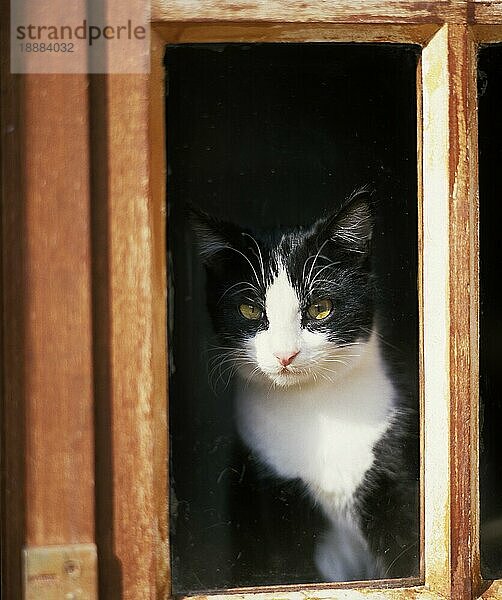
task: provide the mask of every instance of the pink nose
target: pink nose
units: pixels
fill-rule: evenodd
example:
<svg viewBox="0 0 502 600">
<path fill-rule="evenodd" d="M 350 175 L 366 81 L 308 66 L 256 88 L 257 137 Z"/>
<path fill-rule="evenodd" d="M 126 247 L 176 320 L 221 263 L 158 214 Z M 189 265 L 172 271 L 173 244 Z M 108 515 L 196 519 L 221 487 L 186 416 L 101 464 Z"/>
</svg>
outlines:
<svg viewBox="0 0 502 600">
<path fill-rule="evenodd" d="M 276 357 L 279 361 L 282 366 L 288 366 L 294 359 L 299 353 L 299 351 L 293 351 L 295 352 L 275 353 Z"/>
</svg>

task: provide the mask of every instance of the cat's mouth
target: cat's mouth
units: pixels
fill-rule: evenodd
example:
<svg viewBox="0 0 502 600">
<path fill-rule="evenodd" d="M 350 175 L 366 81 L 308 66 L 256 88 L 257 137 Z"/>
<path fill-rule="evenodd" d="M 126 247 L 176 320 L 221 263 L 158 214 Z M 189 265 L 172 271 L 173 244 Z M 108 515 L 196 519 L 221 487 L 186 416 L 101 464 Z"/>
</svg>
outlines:
<svg viewBox="0 0 502 600">
<path fill-rule="evenodd" d="M 300 374 L 301 374 L 301 372 L 297 370 L 295 370 L 289 367 L 282 367 L 279 371 L 280 376 L 281 375 L 288 376 L 296 376 Z"/>
<path fill-rule="evenodd" d="M 286 366 L 284 367 L 280 367 L 278 372 L 282 375 L 299 375 L 304 372 L 295 367 Z"/>
<path fill-rule="evenodd" d="M 301 383 L 310 378 L 310 375 L 304 370 L 299 369 L 286 366 L 272 374 L 269 374 L 269 378 L 277 385 L 284 386 L 289 386 Z"/>
</svg>

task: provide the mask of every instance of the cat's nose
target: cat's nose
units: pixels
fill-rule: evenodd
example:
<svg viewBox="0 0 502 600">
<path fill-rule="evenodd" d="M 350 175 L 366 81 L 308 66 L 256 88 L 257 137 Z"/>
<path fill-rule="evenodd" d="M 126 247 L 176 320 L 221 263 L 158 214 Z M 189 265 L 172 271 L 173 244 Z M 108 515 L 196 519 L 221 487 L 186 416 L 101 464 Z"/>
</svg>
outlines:
<svg viewBox="0 0 502 600">
<path fill-rule="evenodd" d="M 291 352 L 277 353 L 274 354 L 282 366 L 288 366 L 294 359 L 299 353 L 299 352 L 300 351 L 296 350 Z"/>
</svg>

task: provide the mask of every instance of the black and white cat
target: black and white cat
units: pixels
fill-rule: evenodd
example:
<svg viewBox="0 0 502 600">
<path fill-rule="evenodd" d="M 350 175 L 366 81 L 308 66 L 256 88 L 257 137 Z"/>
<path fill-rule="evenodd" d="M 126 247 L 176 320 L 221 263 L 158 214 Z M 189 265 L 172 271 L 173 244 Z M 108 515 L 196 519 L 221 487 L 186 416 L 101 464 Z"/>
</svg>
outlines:
<svg viewBox="0 0 502 600">
<path fill-rule="evenodd" d="M 418 528 L 416 416 L 407 397 L 400 394 L 389 375 L 382 357 L 374 312 L 374 278 L 371 265 L 372 205 L 366 191 L 354 194 L 340 211 L 304 229 L 266 234 L 250 232 L 195 210 L 192 220 L 207 273 L 207 297 L 210 314 L 222 348 L 220 364 L 231 365 L 242 379 L 235 402 L 239 433 L 255 455 L 280 478 L 300 479 L 328 519 L 331 526 L 317 547 L 315 561 L 322 578 L 329 582 L 418 575 Z"/>
</svg>

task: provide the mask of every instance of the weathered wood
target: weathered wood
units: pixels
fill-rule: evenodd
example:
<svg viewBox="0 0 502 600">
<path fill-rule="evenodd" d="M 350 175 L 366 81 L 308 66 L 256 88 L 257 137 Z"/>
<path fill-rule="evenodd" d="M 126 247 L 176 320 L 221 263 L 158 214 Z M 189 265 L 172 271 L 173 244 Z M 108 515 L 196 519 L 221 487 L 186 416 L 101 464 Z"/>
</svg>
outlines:
<svg viewBox="0 0 502 600">
<path fill-rule="evenodd" d="M 228 0 L 152 0 L 152 21 L 225 21 L 240 22 L 245 21 L 290 23 L 314 22 L 337 23 L 440 23 L 444 21 L 465 19 L 467 14 L 467 2 L 463 0 L 439 0 L 427 2 L 408 0 L 341 0 L 334 2 L 327 0 Z"/>
<path fill-rule="evenodd" d="M 447 27 L 443 26 L 423 51 L 422 61 L 423 117 L 422 141 L 423 197 L 423 284 L 424 328 L 424 401 L 423 428 L 424 432 L 423 475 L 425 514 L 425 542 L 424 553 L 426 586 L 449 598 L 449 539 L 450 515 L 448 474 L 449 470 L 449 382 L 448 375 L 450 367 L 448 329 L 449 310 L 448 295 L 449 264 L 448 259 L 448 201 L 449 197 L 448 126 L 448 108 L 449 86 L 447 56 Z"/>
<path fill-rule="evenodd" d="M 303 600 L 310 598 L 314 598 L 318 600 L 429 600 L 447 600 L 443 596 L 422 586 L 413 586 L 387 587 L 382 583 L 379 587 L 375 586 L 376 581 L 371 584 L 367 582 L 352 582 L 348 584 L 341 584 L 323 587 L 303 586 L 297 590 L 290 590 L 277 588 L 276 591 L 270 591 L 259 588 L 250 588 L 241 592 L 233 592 L 228 594 L 220 593 L 181 597 L 181 600 L 234 600 L 277 600 L 277 598 L 286 598 L 290 600 Z M 401 580 L 405 585 L 410 582 L 406 580 Z"/>
<path fill-rule="evenodd" d="M 94 451 L 91 336 L 91 315 L 88 159 L 87 76 L 28 75 L 23 77 L 6 78 L 17 88 L 16 105 L 11 105 L 3 115 L 4 202 L 3 209 L 4 310 L 5 436 L 6 518 L 8 523 L 6 545 L 8 559 L 6 589 L 7 597 L 21 597 L 19 577 L 21 544 L 29 546 L 94 542 Z M 15 115 L 20 110 L 22 120 Z"/>
<path fill-rule="evenodd" d="M 485 43 L 491 43 L 502 42 L 502 10 L 501 14 L 498 19 L 498 23 L 493 25 L 476 25 L 472 26 L 471 30 L 476 42 L 480 44 Z"/>
<path fill-rule="evenodd" d="M 502 596 L 502 579 L 494 582 L 487 582 L 487 588 L 484 592 L 481 597 L 484 600 L 499 600 Z"/>
<path fill-rule="evenodd" d="M 153 24 L 166 43 L 240 42 L 324 42 L 328 41 L 345 42 L 391 42 L 425 44 L 437 30 L 439 26 L 435 24 L 416 25 L 412 24 L 377 24 L 370 27 L 359 24 L 344 24 L 312 23 L 308 24 L 288 23 L 258 23 L 254 22 L 200 23 L 196 22 L 180 23 L 163 22 Z"/>
<path fill-rule="evenodd" d="M 164 43 L 161 37 L 156 31 L 151 31 L 151 60 L 149 122 L 150 154 L 151 215 L 153 260 L 152 267 L 153 354 L 154 390 L 152 410 L 154 421 L 154 469 L 155 521 L 156 599 L 161 600 L 170 596 L 170 569 L 168 512 L 169 490 L 168 482 L 169 466 L 169 449 L 167 391 L 167 283 L 166 246 L 166 191 L 167 175 L 165 113 L 165 92 Z"/>
<path fill-rule="evenodd" d="M 475 570 L 472 561 L 476 557 L 479 537 L 475 516 L 478 512 L 478 410 L 478 246 L 477 151 L 477 128 L 476 53 L 473 40 L 466 26 L 450 25 L 448 31 L 449 109 L 449 230 L 450 248 L 449 252 L 450 274 L 449 288 L 450 308 L 450 407 L 451 423 L 450 492 L 452 500 L 451 521 L 451 593 L 453 598 L 468 598 L 477 591 L 479 583 L 479 558 Z"/>
<path fill-rule="evenodd" d="M 443 246 L 436 258 L 442 265 L 433 289 L 425 285 L 425 305 L 434 304 L 437 290 L 441 289 L 442 302 L 436 305 L 435 310 L 442 313 L 442 324 L 429 322 L 433 327 L 425 337 L 425 351 L 432 347 L 426 339 L 446 336 L 441 342 L 443 353 L 436 347 L 435 362 L 439 358 L 444 375 L 440 386 L 438 381 L 431 387 L 426 384 L 425 502 L 431 507 L 426 510 L 426 582 L 446 596 L 454 598 L 469 598 L 479 588 L 479 560 L 477 556 L 477 408 L 478 404 L 477 387 L 478 300 L 477 177 L 475 47 L 468 28 L 463 25 L 447 24 L 424 52 L 424 197 L 434 221 L 425 219 L 425 262 L 431 272 L 440 268 L 437 262 L 428 265 L 427 238 L 433 232 L 442 237 L 437 243 Z M 440 438 L 433 433 L 439 421 L 444 431 L 445 423 L 449 423 L 449 463 L 444 465 L 446 430 Z M 427 411 L 427 404 L 438 403 L 438 389 L 442 389 L 441 402 L 448 397 L 448 404 L 440 415 Z M 438 485 L 444 498 L 444 508 L 429 505 L 435 495 L 439 501 Z M 428 482 L 439 477 L 442 470 L 444 481 Z M 434 465 L 428 460 L 434 456 L 431 452 L 435 452 Z M 426 307 L 425 328 L 428 323 Z"/>
<path fill-rule="evenodd" d="M 10 75 L 9 20 L 10 4 L 8 0 L 2 0 L 1 5 L 4 17 L 1 21 L 1 109 L 0 113 L 1 139 L 1 162 L 2 226 L 1 230 L 2 256 L 2 319 L 1 323 L 2 355 L 1 371 L 2 383 L 0 424 L 1 428 L 1 521 L 2 573 L 0 579 L 3 599 L 21 597 L 22 583 L 19 565 L 25 532 L 25 483 L 24 448 L 25 428 L 24 413 L 25 401 L 23 368 L 20 358 L 23 354 L 24 312 L 23 248 L 20 242 L 23 238 L 23 206 L 20 199 L 24 197 L 22 162 L 20 152 L 21 136 L 19 107 L 22 96 L 20 76 Z"/>
<path fill-rule="evenodd" d="M 502 0 L 470 0 L 469 9 L 469 23 L 487 24 L 500 25 L 502 22 Z"/>
<path fill-rule="evenodd" d="M 4 424 L 2 469 L 5 484 L 3 546 L 6 559 L 2 591 L 10 598 L 21 598 L 21 547 L 94 542 L 94 445 L 92 375 L 89 207 L 89 161 L 87 77 L 83 75 L 64 76 L 40 75 L 13 76 L 9 72 L 9 18 L 2 20 L 2 124 L 3 316 Z M 72 15 L 86 14 L 85 1 L 72 4 Z M 10 3 L 2 2 L 3 9 Z"/>
<path fill-rule="evenodd" d="M 165 597 L 167 570 L 167 527 L 166 512 L 167 492 L 166 367 L 164 201 L 163 129 L 157 131 L 162 79 L 156 80 L 155 94 L 151 96 L 148 75 L 109 75 L 92 79 L 93 183 L 93 248 L 95 259 L 94 279 L 96 292 L 94 307 L 96 360 L 101 362 L 96 379 L 97 461 L 97 539 L 100 549 L 100 597 L 138 600 Z M 150 125 L 155 138 L 155 146 L 150 145 Z M 151 113 L 158 115 L 150 124 Z M 155 66 L 157 78 L 160 66 Z M 156 168 L 150 170 L 150 161 Z"/>
<path fill-rule="evenodd" d="M 437 32 L 440 23 L 477 23 L 472 34 L 481 42 L 502 41 L 502 1 L 458 2 L 278 0 L 158 0 L 153 2 L 153 19 L 160 22 L 152 40 L 153 75 L 94 77 L 91 85 L 92 114 L 89 122 L 86 76 L 9 76 L 7 34 L 2 37 L 3 350 L 3 542 L 6 549 L 2 588 L 8 598 L 22 597 L 19 563 L 21 545 L 93 541 L 94 537 L 93 442 L 93 384 L 96 403 L 97 536 L 103 598 L 165 598 L 168 594 L 167 483 L 164 214 L 165 177 L 161 54 L 163 41 L 396 41 L 424 44 L 424 215 L 424 332 L 425 415 L 424 484 L 426 586 L 378 589 L 365 582 L 357 591 L 344 584 L 286 592 L 289 598 L 304 598 L 306 593 L 321 598 L 469 598 L 479 591 L 479 559 L 477 555 L 477 224 L 474 80 L 474 45 L 465 26 L 451 25 Z M 502 595 L 501 582 L 492 583 L 482 597 L 488 600 Z M 277 591 L 260 591 L 253 598 L 265 600 L 277 598 Z M 2 19 L 3 33 L 8 31 L 9 19 Z"/>
<path fill-rule="evenodd" d="M 6 411 L 24 419 L 26 510 L 26 545 L 39 545 L 94 541 L 94 501 L 90 275 L 87 90 L 87 76 L 28 75 L 17 79 L 19 83 L 16 110 L 22 112 L 22 121 L 4 122 L 11 135 L 16 138 L 18 169 L 10 175 L 22 183 L 21 189 L 8 189 L 5 198 L 5 247 L 5 276 L 12 279 L 6 287 L 4 322 L 21 325 L 18 332 L 5 331 L 6 380 L 11 383 L 16 373 L 23 383 L 6 400 Z"/>
<path fill-rule="evenodd" d="M 418 0 L 344 0 L 333 2 L 326 0 L 317 0 L 310 2 L 297 0 L 152 0 L 152 20 L 158 22 L 231 22 L 237 24 L 245 22 L 264 23 L 335 23 L 351 24 L 428 23 L 500 24 L 502 20 L 502 0 L 433 0 L 426 2 Z"/>
<path fill-rule="evenodd" d="M 89 542 L 94 540 L 94 473 L 91 331 L 90 258 L 88 157 L 87 76 L 26 75 L 23 79 L 23 127 L 21 153 L 23 160 L 23 233 L 20 242 L 23 246 L 23 300 L 24 336 L 21 356 L 26 407 L 26 544 L 39 545 Z"/>
<path fill-rule="evenodd" d="M 419 428 L 420 444 L 419 448 L 420 464 L 420 481 L 419 485 L 420 495 L 420 521 L 419 554 L 420 574 L 422 581 L 425 581 L 425 471 L 424 466 L 426 462 L 421 458 L 425 456 L 425 386 L 424 313 L 424 189 L 423 166 L 424 149 L 423 128 L 423 83 L 422 79 L 423 69 L 423 60 L 421 55 L 417 63 L 416 84 L 417 130 L 417 247 L 417 256 L 418 262 L 417 281 L 419 327 L 419 350 L 418 357 L 419 379 Z"/>
</svg>

